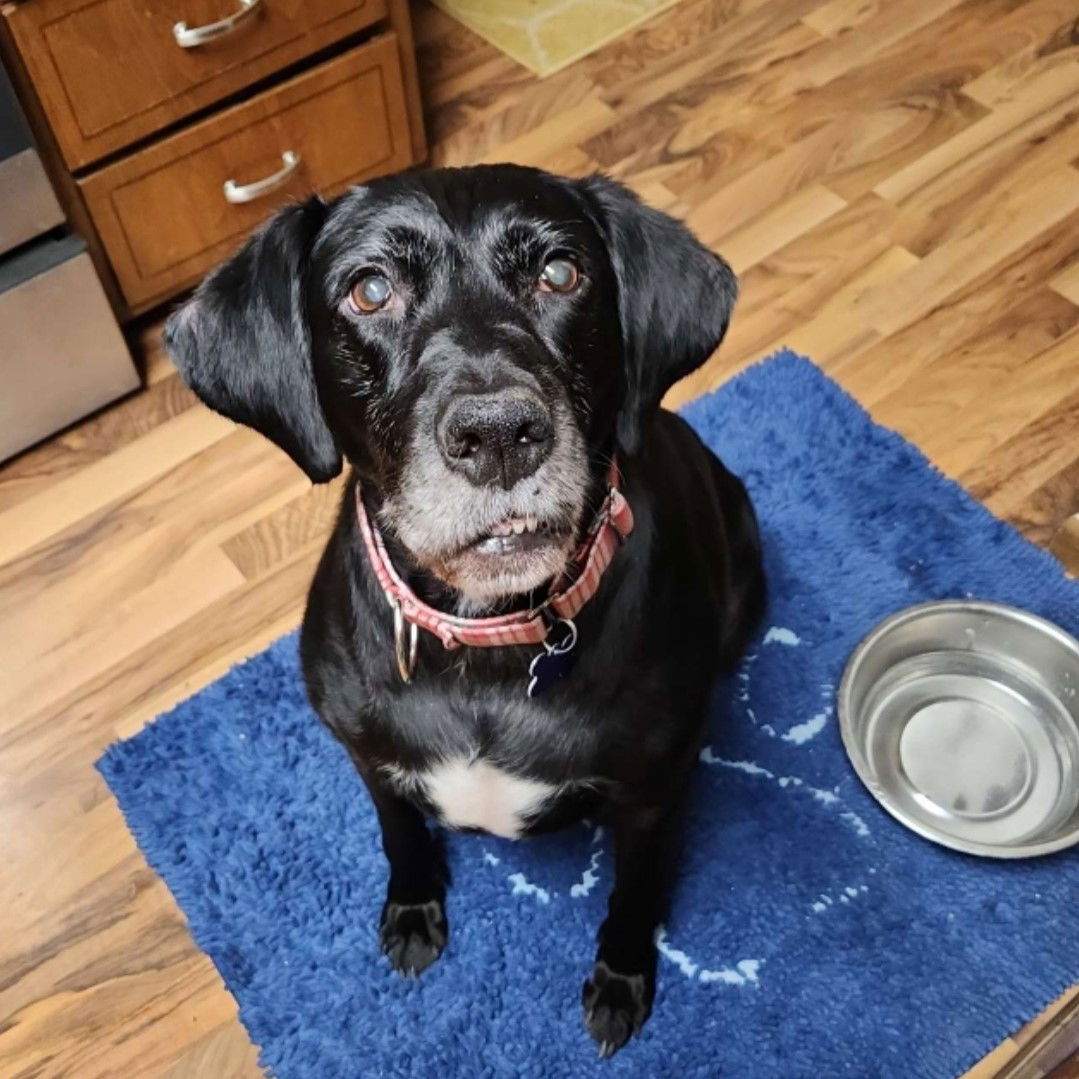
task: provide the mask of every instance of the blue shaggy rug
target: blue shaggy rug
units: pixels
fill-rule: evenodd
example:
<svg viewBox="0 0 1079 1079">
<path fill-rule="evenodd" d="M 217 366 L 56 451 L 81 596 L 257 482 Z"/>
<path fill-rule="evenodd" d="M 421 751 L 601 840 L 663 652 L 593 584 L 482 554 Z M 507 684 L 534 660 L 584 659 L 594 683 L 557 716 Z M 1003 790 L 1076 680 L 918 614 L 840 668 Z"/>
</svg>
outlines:
<svg viewBox="0 0 1079 1079">
<path fill-rule="evenodd" d="M 1079 587 L 1064 578 L 1059 565 L 937 473 L 913 446 L 877 425 L 810 362 L 785 353 L 752 369 L 685 411 L 708 444 L 748 482 L 763 525 L 772 598 L 767 620 L 741 671 L 716 695 L 714 739 L 697 771 L 684 861 L 673 907 L 658 939 L 662 955 L 655 1012 L 642 1034 L 610 1061 L 600 1061 L 582 1026 L 579 998 L 612 877 L 608 836 L 587 827 L 520 844 L 479 837 L 451 836 L 450 944 L 443 958 L 418 981 L 402 981 L 377 953 L 376 927 L 386 876 L 373 811 L 346 755 L 314 719 L 301 688 L 294 636 L 288 636 L 106 754 L 100 765 L 149 861 L 174 892 L 200 945 L 219 967 L 269 1071 L 282 1079 L 345 1079 L 362 1076 L 495 1076 L 891 1077 L 939 1079 L 960 1074 L 1079 977 L 1079 851 L 1015 863 L 979 860 L 940 849 L 910 834 L 877 807 L 848 767 L 834 715 L 834 691 L 848 653 L 871 626 L 896 609 L 926 599 L 969 596 L 1012 602 L 1079 631 Z"/>
</svg>

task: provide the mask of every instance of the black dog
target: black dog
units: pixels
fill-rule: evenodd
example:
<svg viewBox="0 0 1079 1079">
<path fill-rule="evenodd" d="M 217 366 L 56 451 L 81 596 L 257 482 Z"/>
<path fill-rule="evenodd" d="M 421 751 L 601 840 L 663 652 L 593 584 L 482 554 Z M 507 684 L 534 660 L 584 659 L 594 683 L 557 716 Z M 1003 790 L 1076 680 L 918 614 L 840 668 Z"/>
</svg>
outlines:
<svg viewBox="0 0 1079 1079">
<path fill-rule="evenodd" d="M 419 974 L 446 946 L 445 863 L 424 815 L 454 827 L 521 836 L 589 817 L 606 823 L 615 837 L 615 881 L 583 998 L 586 1026 L 605 1056 L 623 1045 L 650 1014 L 656 971 L 655 933 L 672 873 L 680 806 L 702 741 L 713 679 L 736 661 L 761 611 L 764 591 L 756 521 L 743 486 L 704 447 L 685 422 L 658 408 L 667 387 L 703 363 L 725 334 L 737 287 L 730 268 L 669 217 L 641 205 L 626 189 L 599 176 L 577 182 L 513 165 L 410 173 L 373 182 L 326 204 L 316 198 L 281 212 L 209 278 L 167 324 L 166 343 L 185 378 L 207 405 L 273 439 L 318 483 L 352 465 L 348 494 L 312 587 L 302 632 L 302 662 L 313 707 L 350 753 L 377 808 L 391 874 L 380 926 L 382 948 L 399 971 Z"/>
</svg>

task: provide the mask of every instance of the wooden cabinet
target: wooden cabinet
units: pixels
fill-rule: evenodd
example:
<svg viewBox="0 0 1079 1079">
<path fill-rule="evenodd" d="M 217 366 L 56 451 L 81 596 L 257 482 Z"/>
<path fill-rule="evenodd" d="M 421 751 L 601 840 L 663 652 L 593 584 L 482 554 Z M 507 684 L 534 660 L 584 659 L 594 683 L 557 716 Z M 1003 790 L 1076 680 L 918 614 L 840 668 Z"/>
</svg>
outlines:
<svg viewBox="0 0 1079 1079">
<path fill-rule="evenodd" d="M 75 169 L 156 131 L 386 16 L 381 0 L 193 0 L 29 0 L 14 6 L 9 17 L 11 31 L 44 105 L 66 163 Z M 202 43 L 179 44 L 176 24 L 183 24 L 187 34 L 197 35 L 198 29 L 225 24 L 226 29 Z"/>
<path fill-rule="evenodd" d="M 73 204 L 93 252 L 114 279 L 121 317 L 147 309 L 194 283 L 280 203 L 313 192 L 332 195 L 371 176 L 409 167 L 426 153 L 406 0 L 23 0 L 3 7 L 4 42 L 24 95 L 31 96 L 61 194 Z"/>
<path fill-rule="evenodd" d="M 395 35 L 391 32 L 153 145 L 150 149 L 94 173 L 79 185 L 126 297 L 136 305 L 163 296 L 199 278 L 278 204 L 315 192 L 332 195 L 374 174 L 398 170 L 412 163 L 408 122 Z M 266 192 L 248 201 L 229 201 L 224 192 L 227 181 L 242 195 L 264 183 Z"/>
</svg>

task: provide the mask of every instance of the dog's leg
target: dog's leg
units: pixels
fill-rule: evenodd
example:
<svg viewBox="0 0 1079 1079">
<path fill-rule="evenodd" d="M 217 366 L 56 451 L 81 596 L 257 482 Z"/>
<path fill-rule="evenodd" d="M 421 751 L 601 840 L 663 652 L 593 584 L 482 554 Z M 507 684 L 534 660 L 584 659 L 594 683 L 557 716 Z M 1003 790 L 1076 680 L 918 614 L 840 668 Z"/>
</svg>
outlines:
<svg viewBox="0 0 1079 1079">
<path fill-rule="evenodd" d="M 675 849 L 677 812 L 676 808 L 622 810 L 611 819 L 615 849 L 615 883 L 609 899 L 608 914 L 598 933 L 598 949 L 592 973 L 584 984 L 582 997 L 586 1027 L 599 1046 L 600 1056 L 612 1056 L 643 1024 L 650 1014 L 654 994 L 657 959 L 654 937 L 667 895 Z"/>
<path fill-rule="evenodd" d="M 414 805 L 377 782 L 367 782 L 381 825 L 383 846 L 390 868 L 387 896 L 380 919 L 380 940 L 382 949 L 396 970 L 405 975 L 418 975 L 438 958 L 446 944 L 448 930 L 444 907 L 447 873 L 443 852 L 428 828 L 422 814 Z"/>
</svg>

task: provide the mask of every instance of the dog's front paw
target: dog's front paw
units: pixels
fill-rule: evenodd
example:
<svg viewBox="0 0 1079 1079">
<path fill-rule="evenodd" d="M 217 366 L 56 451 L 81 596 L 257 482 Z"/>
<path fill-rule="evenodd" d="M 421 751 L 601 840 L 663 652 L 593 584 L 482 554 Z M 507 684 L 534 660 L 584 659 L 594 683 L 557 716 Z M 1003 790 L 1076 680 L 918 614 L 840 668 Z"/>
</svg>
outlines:
<svg viewBox="0 0 1079 1079">
<path fill-rule="evenodd" d="M 446 944 L 448 929 L 442 902 L 436 899 L 424 903 L 404 904 L 388 901 L 383 908 L 380 929 L 381 949 L 396 970 L 405 976 L 418 976 L 440 956 Z"/>
<path fill-rule="evenodd" d="M 597 960 L 590 976 L 585 982 L 582 994 L 585 1022 L 588 1032 L 597 1043 L 601 1057 L 609 1057 L 624 1045 L 630 1037 L 638 1032 L 649 1015 L 654 994 L 654 975 L 639 973 L 626 975 L 613 971 L 601 960 Z"/>
</svg>

